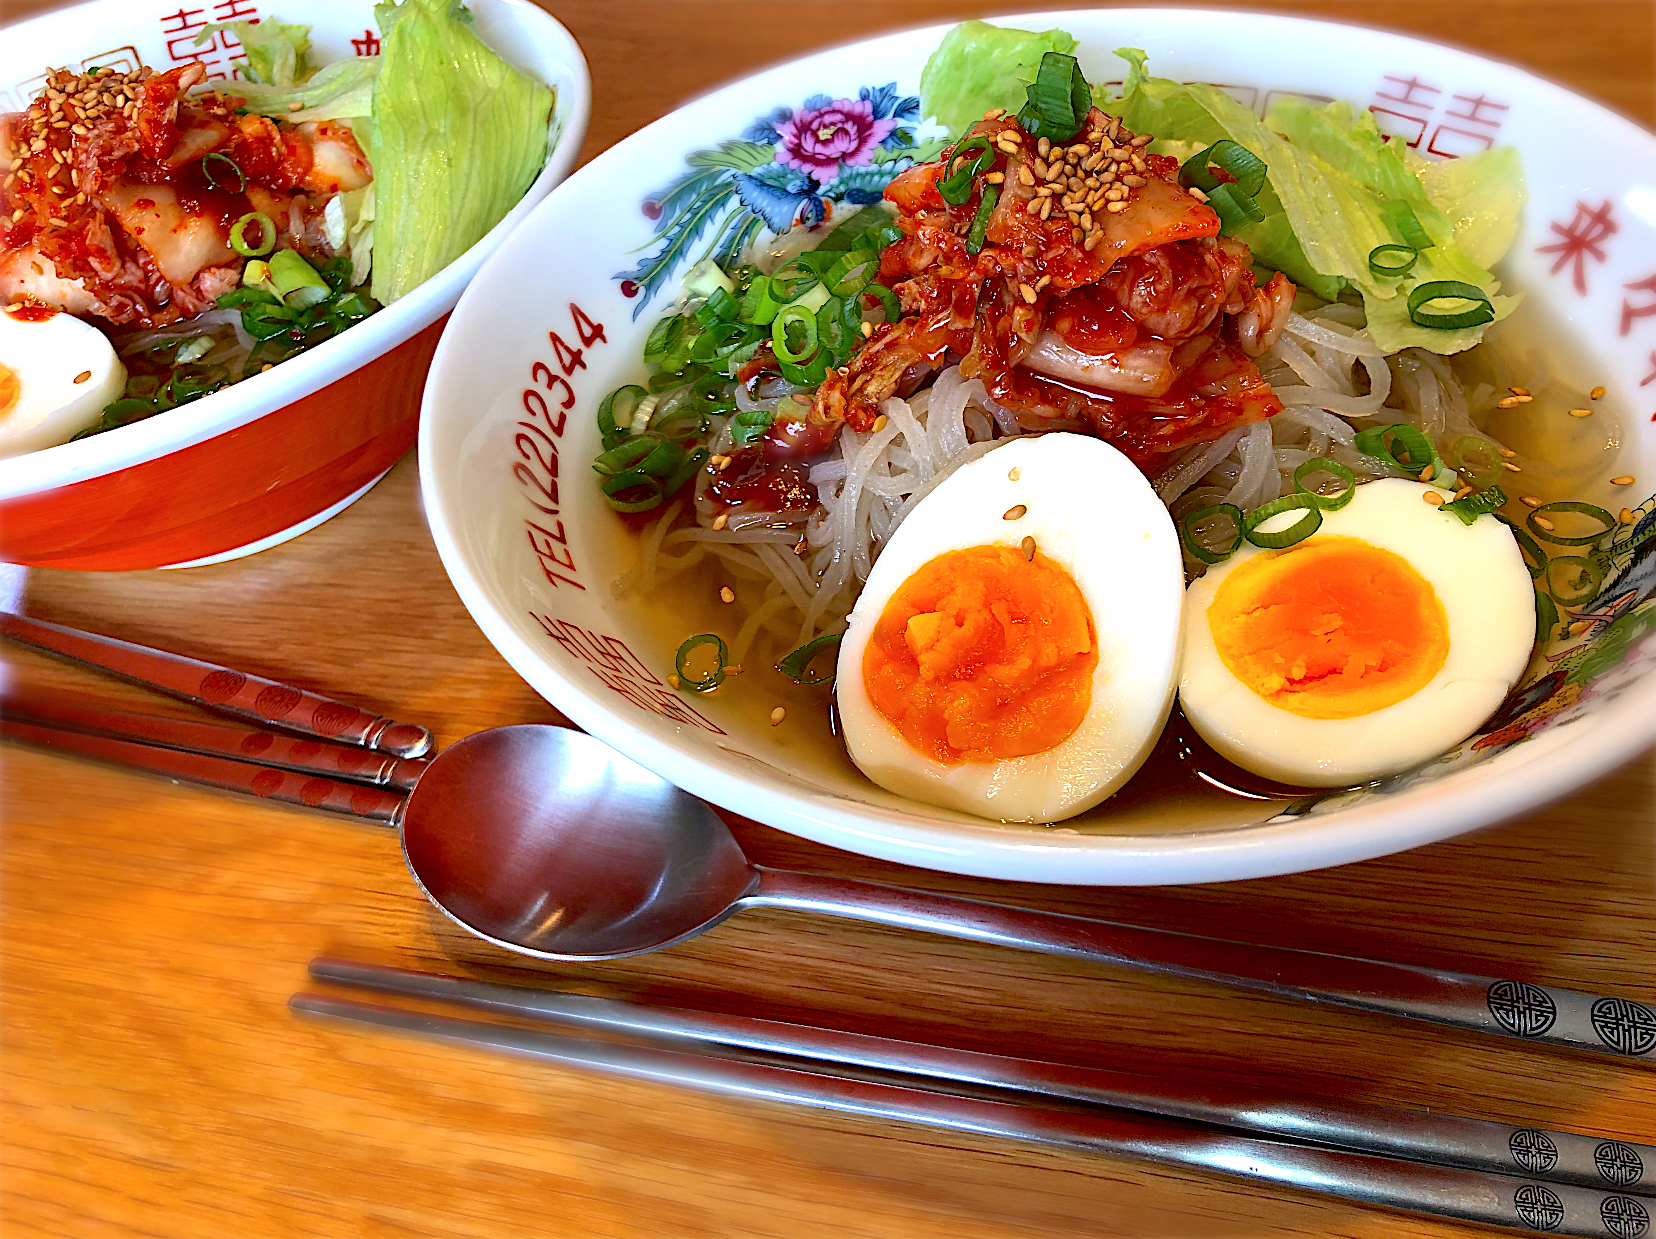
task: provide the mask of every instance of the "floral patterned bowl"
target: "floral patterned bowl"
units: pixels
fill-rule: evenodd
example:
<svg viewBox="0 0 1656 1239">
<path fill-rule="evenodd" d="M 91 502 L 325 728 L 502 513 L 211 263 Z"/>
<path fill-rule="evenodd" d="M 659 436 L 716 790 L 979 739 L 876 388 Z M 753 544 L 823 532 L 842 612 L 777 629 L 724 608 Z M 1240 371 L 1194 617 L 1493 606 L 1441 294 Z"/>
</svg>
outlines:
<svg viewBox="0 0 1656 1239">
<path fill-rule="evenodd" d="M 502 54 L 558 90 L 547 162 L 520 202 L 490 232 L 431 279 L 363 322 L 296 358 L 181 408 L 100 435 L 0 461 L 0 561 L 76 569 L 119 570 L 185 566 L 237 557 L 278 544 L 325 521 L 365 493 L 415 443 L 420 387 L 448 311 L 483 260 L 571 168 L 586 128 L 590 88 L 584 56 L 564 27 L 528 0 L 467 0 L 483 35 Z M 312 25 L 312 44 L 321 60 L 378 52 L 373 0 L 203 0 L 195 7 L 164 0 L 91 0 L 0 30 L 0 111 L 21 110 L 39 90 L 46 67 L 170 68 L 193 61 L 205 65 L 210 80 L 230 76 L 242 49 L 228 31 L 200 39 L 208 23 L 266 17 Z"/>
<path fill-rule="evenodd" d="M 917 79 L 942 27 L 880 38 L 769 70 L 704 98 L 637 133 L 574 175 L 490 260 L 462 299 L 430 370 L 421 431 L 421 467 L 429 519 L 446 567 L 471 613 L 508 662 L 575 722 L 675 783 L 726 808 L 821 842 L 901 862 L 994 878 L 1089 884 L 1197 882 L 1262 876 L 1354 861 L 1448 837 L 1540 803 L 1602 773 L 1656 738 L 1656 517 L 1656 339 L 1656 136 L 1523 71 L 1406 37 L 1280 17 L 1214 12 L 1107 9 L 1017 16 L 1014 25 L 1072 31 L 1091 80 L 1120 79 L 1114 47 L 1144 47 L 1157 74 L 1217 83 L 1262 112 L 1281 93 L 1353 100 L 1423 153 L 1447 159 L 1503 141 L 1523 152 L 1531 197 L 1503 278 L 1536 300 L 1535 318 L 1584 372 L 1572 381 L 1608 387 L 1592 418 L 1601 450 L 1582 467 L 1582 497 L 1635 514 L 1606 549 L 1603 587 L 1552 626 L 1518 691 L 1478 735 L 1426 765 L 1361 789 L 1290 802 L 1172 796 L 1138 778 L 1112 800 L 1058 828 L 1005 826 L 900 799 L 866 782 L 822 729 L 765 725 L 770 702 L 677 693 L 665 682 L 684 622 L 667 601 L 616 595 L 611 585 L 637 555 L 632 538 L 601 502 L 589 465 L 599 446 L 593 413 L 606 392 L 642 376 L 641 344 L 687 267 L 707 254 L 728 255 L 761 230 L 830 218 L 840 204 L 873 201 L 895 172 L 939 149 L 918 118 Z"/>
</svg>

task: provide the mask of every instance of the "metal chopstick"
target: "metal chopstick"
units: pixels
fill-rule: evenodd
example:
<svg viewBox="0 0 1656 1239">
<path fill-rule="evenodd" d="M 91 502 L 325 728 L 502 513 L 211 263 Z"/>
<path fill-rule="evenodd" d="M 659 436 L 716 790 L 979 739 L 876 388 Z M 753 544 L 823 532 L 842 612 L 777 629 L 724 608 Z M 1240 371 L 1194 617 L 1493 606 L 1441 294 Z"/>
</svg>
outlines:
<svg viewBox="0 0 1656 1239">
<path fill-rule="evenodd" d="M 1049 1099 L 1110 1106 L 1371 1153 L 1554 1182 L 1656 1195 L 1656 1147 L 1335 1098 L 1292 1098 L 1220 1083 L 1206 1084 L 1002 1056 L 741 1016 L 660 1008 L 562 991 L 495 984 L 321 956 L 309 965 L 312 978 L 424 999 L 434 999 L 555 1024 L 604 1029 L 676 1044 L 712 1044 L 1006 1090 Z"/>
<path fill-rule="evenodd" d="M 432 737 L 425 728 L 384 718 L 354 706 L 249 673 L 130 642 L 0 611 L 0 636 L 73 660 L 203 707 L 263 727 L 273 727 L 319 739 L 374 749 L 402 758 L 419 758 L 431 751 Z"/>
<path fill-rule="evenodd" d="M 67 729 L 131 740 L 144 744 L 222 757 L 402 791 L 410 791 L 429 762 L 405 759 L 358 747 L 296 737 L 279 732 L 242 725 L 162 717 L 113 709 L 91 702 L 6 693 L 0 694 L 0 715 Z"/>
<path fill-rule="evenodd" d="M 70 752 L 216 788 L 307 807 L 324 809 L 384 824 L 395 824 L 407 799 L 403 793 L 226 758 L 183 751 L 106 736 L 94 735 L 10 717 L 0 717 L 0 735 L 42 747 Z"/>
<path fill-rule="evenodd" d="M 1016 1102 L 938 1093 L 905 1084 L 842 1077 L 820 1063 L 810 1070 L 507 1027 L 303 992 L 289 999 L 295 1012 L 403 1031 L 631 1078 L 684 1085 L 704 1091 L 915 1123 L 932 1127 L 1120 1156 L 1167 1165 L 1198 1168 L 1409 1212 L 1474 1221 L 1528 1233 L 1619 1239 L 1644 1232 L 1628 1225 L 1650 1214 L 1640 1198 L 1563 1184 L 1547 1184 L 1459 1168 L 1395 1160 L 1341 1150 L 1286 1143 L 1120 1110 L 1060 1111 Z"/>
</svg>

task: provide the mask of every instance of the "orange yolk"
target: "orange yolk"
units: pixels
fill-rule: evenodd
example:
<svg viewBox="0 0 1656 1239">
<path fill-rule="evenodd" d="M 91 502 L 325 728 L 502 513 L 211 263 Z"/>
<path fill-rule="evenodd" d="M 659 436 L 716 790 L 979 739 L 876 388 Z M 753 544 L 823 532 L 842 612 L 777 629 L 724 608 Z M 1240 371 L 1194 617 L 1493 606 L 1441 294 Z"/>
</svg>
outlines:
<svg viewBox="0 0 1656 1239">
<path fill-rule="evenodd" d="M 20 397 L 21 385 L 17 374 L 4 364 L 0 362 L 0 417 L 9 414 L 16 405 Z"/>
<path fill-rule="evenodd" d="M 1207 618 L 1220 657 L 1234 676 L 1263 699 L 1298 716 L 1319 719 L 1342 719 L 1368 714 L 1406 699 L 1427 684 L 1444 665 L 1449 645 L 1445 612 L 1431 585 L 1401 556 L 1353 537 L 1314 538 L 1284 552 L 1260 554 L 1236 568 L 1216 591 Z"/>
<path fill-rule="evenodd" d="M 1090 608 L 1067 569 L 1037 552 L 1031 561 L 1016 547 L 987 545 L 944 553 L 919 568 L 892 594 L 864 650 L 863 678 L 871 702 L 915 750 L 938 763 L 991 762 L 1046 752 L 1073 735 L 1089 709 L 1098 645 Z"/>
</svg>

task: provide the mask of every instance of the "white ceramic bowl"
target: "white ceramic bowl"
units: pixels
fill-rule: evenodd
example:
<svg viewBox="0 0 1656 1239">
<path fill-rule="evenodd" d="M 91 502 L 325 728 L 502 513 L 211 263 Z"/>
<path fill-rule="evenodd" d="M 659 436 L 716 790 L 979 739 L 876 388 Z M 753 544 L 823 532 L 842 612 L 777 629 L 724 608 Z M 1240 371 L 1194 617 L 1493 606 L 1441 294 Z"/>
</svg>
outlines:
<svg viewBox="0 0 1656 1239">
<path fill-rule="evenodd" d="M 695 169 L 717 179 L 721 163 L 752 166 L 770 137 L 743 133 L 778 109 L 822 106 L 810 96 L 901 106 L 944 27 L 870 40 L 772 69 L 696 101 L 623 141 L 568 180 L 487 263 L 461 301 L 430 371 L 419 453 L 429 520 L 445 565 L 470 612 L 513 667 L 576 723 L 687 790 L 772 826 L 849 850 L 931 868 L 997 878 L 1081 884 L 1182 883 L 1265 876 L 1360 860 L 1450 836 L 1537 804 L 1608 770 L 1656 736 L 1656 539 L 1618 561 L 1597 601 L 1581 610 L 1592 632 L 1548 647 L 1530 680 L 1484 733 L 1430 765 L 1357 791 L 1286 806 L 1234 801 L 1227 812 L 1196 812 L 1128 793 L 1057 829 L 1001 825 L 901 800 L 867 783 L 831 744 L 790 725 L 773 729 L 734 692 L 697 700 L 665 686 L 673 649 L 688 629 L 609 587 L 634 556 L 631 540 L 600 501 L 589 466 L 598 446 L 593 412 L 605 393 L 642 375 L 641 343 L 689 263 L 642 291 L 664 189 Z M 1651 426 L 1651 368 L 1656 365 L 1656 267 L 1656 138 L 1597 106 L 1518 69 L 1405 37 L 1297 19 L 1223 12 L 1106 9 L 1016 16 L 1006 24 L 1072 31 L 1091 80 L 1120 80 L 1113 47 L 1144 47 L 1156 74 L 1219 83 L 1262 110 L 1279 91 L 1349 99 L 1439 154 L 1510 142 L 1523 152 L 1531 196 L 1520 235 L 1502 274 L 1530 293 L 1579 349 L 1583 383 L 1611 389 L 1597 407 L 1598 427 L 1619 419 L 1626 442 L 1587 497 L 1637 510 L 1636 534 L 1656 528 L 1656 426 Z M 718 230 L 717 218 L 686 252 L 697 258 Z M 1636 475 L 1637 487 L 1610 488 L 1610 472 Z M 1612 234 L 1591 223 L 1594 211 L 1616 225 Z M 1560 250 L 1569 233 L 1597 240 Z M 582 356 L 559 355 L 550 333 Z"/>
<path fill-rule="evenodd" d="M 79 441 L 0 461 L 0 561 L 82 569 L 152 568 L 211 561 L 260 550 L 312 527 L 363 494 L 414 443 L 420 384 L 445 317 L 483 261 L 568 172 L 581 146 L 589 115 L 590 85 L 584 56 L 564 26 L 528 0 L 467 0 L 482 35 L 504 57 L 557 90 L 547 162 L 522 199 L 490 232 L 431 279 L 369 319 L 294 359 L 180 409 Z M 0 111 L 19 111 L 34 96 L 47 66 L 168 69 L 196 57 L 215 78 L 230 73 L 237 50 L 223 33 L 199 48 L 194 41 L 206 21 L 260 15 L 310 25 L 314 59 L 324 62 L 374 49 L 373 0 L 231 0 L 196 11 L 155 0 L 89 0 L 0 30 Z"/>
</svg>

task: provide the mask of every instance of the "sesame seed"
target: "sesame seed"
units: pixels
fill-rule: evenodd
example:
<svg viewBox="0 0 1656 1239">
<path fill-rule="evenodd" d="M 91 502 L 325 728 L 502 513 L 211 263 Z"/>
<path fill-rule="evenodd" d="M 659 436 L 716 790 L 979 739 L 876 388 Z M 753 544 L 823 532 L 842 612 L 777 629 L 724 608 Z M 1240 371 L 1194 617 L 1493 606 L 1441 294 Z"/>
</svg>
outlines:
<svg viewBox="0 0 1656 1239">
<path fill-rule="evenodd" d="M 1021 519 L 1028 511 L 1027 505 L 1019 504 L 1008 509 L 1003 515 L 1003 520 L 1010 521 Z"/>
<path fill-rule="evenodd" d="M 1026 209 L 1026 213 L 1031 216 L 1035 216 L 1039 214 L 1042 203 L 1048 201 L 1048 199 L 1037 197 L 1029 200 Z"/>
<path fill-rule="evenodd" d="M 1005 179 L 1005 174 L 998 171 L 987 173 L 984 179 L 986 183 L 993 184 L 1002 184 Z"/>
<path fill-rule="evenodd" d="M 1124 201 L 1114 201 L 1107 204 L 1105 209 L 1110 213 L 1114 214 L 1118 214 L 1126 210 L 1129 204 Z"/>
<path fill-rule="evenodd" d="M 671 688 L 678 689 L 681 684 L 680 678 L 677 674 L 669 673 L 667 677 L 667 682 Z"/>
<path fill-rule="evenodd" d="M 861 332 L 865 339 L 872 337 L 874 330 L 872 323 L 865 321 L 861 325 Z"/>
<path fill-rule="evenodd" d="M 1435 507 L 1445 503 L 1445 496 L 1440 492 L 1434 489 L 1429 489 L 1421 493 L 1423 500 L 1428 504 Z"/>
<path fill-rule="evenodd" d="M 1567 411 L 1571 417 L 1580 418 L 1588 417 L 1592 415 L 1592 410 L 1587 408 L 1573 408 Z"/>
<path fill-rule="evenodd" d="M 1522 396 L 1528 396 L 1532 394 L 1526 387 L 1518 386 L 1510 386 L 1509 390 L 1512 394 Z"/>
<path fill-rule="evenodd" d="M 1594 387 L 1590 392 L 1589 398 L 1595 400 L 1602 398 L 1605 394 L 1607 389 L 1603 385 Z"/>
<path fill-rule="evenodd" d="M 1466 498 L 1473 493 L 1473 487 L 1466 485 L 1456 492 L 1454 498 L 1458 501 Z"/>
<path fill-rule="evenodd" d="M 1016 143 L 1003 139 L 997 141 L 996 145 L 1002 152 L 1011 155 L 1016 155 L 1020 153 L 1019 148 Z"/>
<path fill-rule="evenodd" d="M 1019 545 L 1024 555 L 1026 561 L 1032 561 L 1036 550 L 1036 546 L 1035 539 L 1031 536 L 1026 536 Z"/>
<path fill-rule="evenodd" d="M 1027 303 L 1034 304 L 1037 299 L 1037 295 L 1034 289 L 1026 283 L 1020 283 L 1019 288 L 1020 294 Z"/>
<path fill-rule="evenodd" d="M 1043 221 L 1050 217 L 1052 206 L 1052 199 L 1049 197 L 1040 199 L 1040 216 Z"/>
<path fill-rule="evenodd" d="M 1020 165 L 1018 169 L 1020 183 L 1026 186 L 1031 186 L 1035 184 L 1035 176 L 1027 165 Z"/>
<path fill-rule="evenodd" d="M 1015 466 L 1009 470 L 1007 477 L 1009 481 L 1017 481 L 1021 476 L 1021 468 Z"/>
<path fill-rule="evenodd" d="M 1023 135 L 1019 130 L 1010 128 L 1000 131 L 997 135 L 997 140 L 1016 144 L 1021 142 Z"/>
<path fill-rule="evenodd" d="M 1632 525 L 1635 519 L 1634 514 L 1629 508 L 1623 507 L 1618 515 L 1618 519 L 1622 525 Z"/>
<path fill-rule="evenodd" d="M 1632 475 L 1623 475 L 1610 479 L 1611 485 L 1620 486 L 1631 485 L 1635 480 Z"/>
<path fill-rule="evenodd" d="M 716 530 L 722 530 L 728 525 L 728 513 L 720 513 L 713 521 L 712 528 Z"/>
<path fill-rule="evenodd" d="M 1430 464 L 1421 469 L 1417 479 L 1423 482 L 1428 481 L 1436 474 L 1436 466 Z"/>
<path fill-rule="evenodd" d="M 92 376 L 92 370 L 85 370 L 79 374 L 74 378 L 73 383 L 77 385 L 81 384 L 89 380 Z"/>
<path fill-rule="evenodd" d="M 774 727 L 779 725 L 786 719 L 786 709 L 781 706 L 777 706 L 771 712 L 769 717 L 770 725 Z"/>
<path fill-rule="evenodd" d="M 1129 146 L 1141 148 L 1147 145 L 1153 140 L 1151 135 L 1144 134 L 1136 136 L 1129 141 Z"/>
<path fill-rule="evenodd" d="M 1547 518 L 1539 515 L 1533 515 L 1530 519 L 1535 526 L 1550 531 L 1555 530 L 1555 524 Z"/>
<path fill-rule="evenodd" d="M 1522 398 L 1515 395 L 1511 395 L 1502 398 L 1496 402 L 1496 407 L 1500 409 L 1509 409 L 1515 407 L 1522 402 Z"/>
<path fill-rule="evenodd" d="M 1532 508 L 1540 507 L 1542 500 L 1535 496 L 1520 496 L 1520 502 Z"/>
<path fill-rule="evenodd" d="M 297 99 L 288 104 L 288 110 L 291 112 L 295 112 L 303 109 L 303 103 Z"/>
<path fill-rule="evenodd" d="M 1502 468 L 1514 473 L 1522 471 L 1521 467 L 1509 461 L 1502 461 Z"/>
<path fill-rule="evenodd" d="M 1195 186 L 1190 186 L 1187 191 L 1191 197 L 1195 198 L 1197 201 L 1205 204 L 1207 201 L 1207 197 L 1204 192 Z"/>
<path fill-rule="evenodd" d="M 1582 620 L 1578 620 L 1569 626 L 1569 633 L 1573 636 L 1578 636 L 1588 631 L 1592 626 L 1590 621 Z"/>
<path fill-rule="evenodd" d="M 734 591 L 728 586 L 722 586 L 719 592 L 720 600 L 724 603 L 729 604 L 734 602 L 736 597 Z"/>
<path fill-rule="evenodd" d="M 1047 157 L 1052 146 L 1046 137 L 1042 137 L 1038 139 L 1036 150 L 1039 157 L 1043 160 Z"/>
<path fill-rule="evenodd" d="M 878 433 L 884 429 L 888 423 L 888 418 L 882 414 L 875 419 L 870 428 L 872 433 Z"/>
<path fill-rule="evenodd" d="M 996 120 L 1006 115 L 1006 109 L 1002 108 L 994 108 L 985 112 L 984 117 L 985 120 Z"/>
<path fill-rule="evenodd" d="M 1498 449 L 1501 456 L 1505 458 L 1514 458 L 1518 454 L 1514 451 L 1503 447 L 1503 448 Z"/>
<path fill-rule="evenodd" d="M 1090 252 L 1103 240 L 1104 234 L 1100 231 L 1095 231 L 1088 235 L 1083 245 L 1083 249 Z"/>
</svg>

